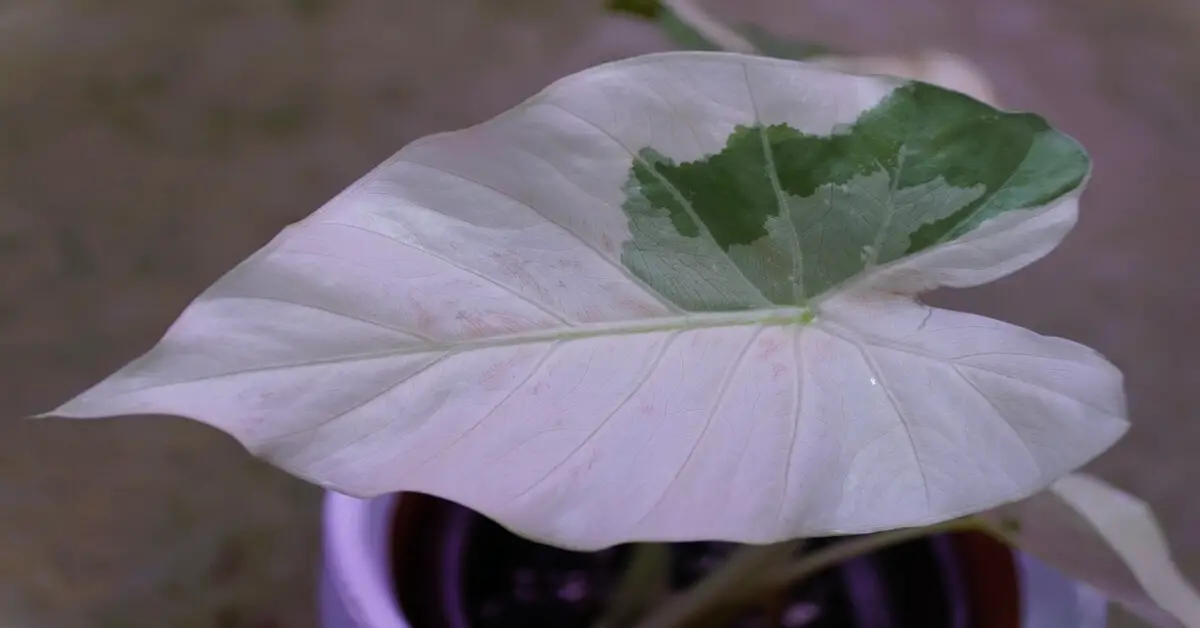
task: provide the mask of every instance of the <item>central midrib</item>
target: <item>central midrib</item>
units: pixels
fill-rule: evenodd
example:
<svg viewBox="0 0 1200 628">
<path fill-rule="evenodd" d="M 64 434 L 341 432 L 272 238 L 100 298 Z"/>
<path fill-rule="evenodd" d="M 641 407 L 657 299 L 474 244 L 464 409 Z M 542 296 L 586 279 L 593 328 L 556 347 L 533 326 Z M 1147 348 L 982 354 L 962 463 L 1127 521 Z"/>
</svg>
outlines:
<svg viewBox="0 0 1200 628">
<path fill-rule="evenodd" d="M 562 328 L 556 328 L 470 339 L 462 341 L 428 343 L 406 346 L 390 353 L 397 355 L 442 352 L 455 353 L 480 349 L 548 342 L 569 341 L 605 336 L 617 336 L 674 331 L 685 331 L 725 327 L 760 326 L 809 325 L 814 319 L 814 312 L 809 307 L 788 307 L 724 313 L 702 313 L 616 322 L 591 323 Z"/>
</svg>

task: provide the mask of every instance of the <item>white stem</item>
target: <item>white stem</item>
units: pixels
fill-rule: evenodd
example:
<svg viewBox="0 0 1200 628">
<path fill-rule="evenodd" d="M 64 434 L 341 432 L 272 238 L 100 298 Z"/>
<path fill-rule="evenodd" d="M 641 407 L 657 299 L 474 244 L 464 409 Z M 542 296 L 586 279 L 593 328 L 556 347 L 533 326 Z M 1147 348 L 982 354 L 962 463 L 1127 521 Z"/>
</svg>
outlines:
<svg viewBox="0 0 1200 628">
<path fill-rule="evenodd" d="M 690 27 L 721 48 L 726 51 L 748 54 L 759 54 L 757 47 L 747 39 L 737 32 L 714 18 L 698 5 L 695 0 L 661 0 L 662 5 L 674 13 L 679 20 Z"/>
<path fill-rule="evenodd" d="M 637 624 L 637 628 L 681 628 L 692 625 L 719 610 L 735 608 L 747 599 L 752 599 L 764 590 L 765 576 L 775 574 L 790 560 L 802 542 L 797 540 L 767 545 L 745 545 L 740 547 L 720 566 L 686 591 L 666 601 Z"/>
<path fill-rule="evenodd" d="M 902 528 L 880 532 L 843 541 L 826 547 L 801 558 L 801 560 L 784 568 L 771 577 L 768 582 L 779 588 L 783 588 L 854 558 L 863 556 L 902 543 L 935 534 L 965 530 L 976 529 L 975 519 L 957 519 L 947 522 L 924 527 Z"/>
<path fill-rule="evenodd" d="M 642 543 L 634 545 L 632 559 L 610 600 L 604 616 L 592 628 L 613 628 L 630 625 L 639 617 L 655 606 L 670 593 L 671 567 L 671 551 L 669 545 L 664 543 Z"/>
<path fill-rule="evenodd" d="M 786 543 L 769 546 L 743 546 L 728 562 L 691 589 L 669 600 L 639 624 L 637 628 L 684 628 L 704 619 L 709 614 L 723 607 L 729 609 L 772 592 L 784 590 L 792 584 L 853 558 L 907 541 L 933 534 L 964 530 L 979 529 L 976 518 L 964 518 L 923 527 L 895 529 L 844 540 L 802 556 L 795 562 L 787 562 L 796 546 Z"/>
</svg>

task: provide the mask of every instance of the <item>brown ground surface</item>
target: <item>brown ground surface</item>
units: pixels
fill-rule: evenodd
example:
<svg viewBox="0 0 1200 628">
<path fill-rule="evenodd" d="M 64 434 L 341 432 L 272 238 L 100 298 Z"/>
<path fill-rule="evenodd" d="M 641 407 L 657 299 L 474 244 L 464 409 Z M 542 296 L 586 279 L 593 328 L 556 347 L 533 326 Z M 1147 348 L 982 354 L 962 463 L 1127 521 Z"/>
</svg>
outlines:
<svg viewBox="0 0 1200 628">
<path fill-rule="evenodd" d="M 197 425 L 167 418 L 68 423 L 19 421 L 19 417 L 52 407 L 149 347 L 191 297 L 289 222 L 300 218 L 400 146 L 423 134 L 463 126 L 499 112 L 563 74 L 597 62 L 666 47 L 652 30 L 601 16 L 591 0 L 0 0 L 0 628 L 311 628 L 311 584 L 317 545 L 318 492 L 251 460 L 230 440 Z M 1098 165 L 1079 229 L 1059 251 L 1036 267 L 985 289 L 940 296 L 940 301 L 1088 343 L 1106 353 L 1127 372 L 1136 427 L 1097 467 L 1106 477 L 1148 498 L 1159 510 L 1189 576 L 1200 581 L 1200 457 L 1200 336 L 1197 332 L 1200 213 L 1197 209 L 1200 93 L 1200 5 L 1184 0 L 729 0 L 724 5 L 751 17 L 786 3 L 786 14 L 767 23 L 843 48 L 878 52 L 930 45 L 967 53 L 993 73 L 1002 97 L 1017 107 L 1038 109 L 1091 148 Z"/>
</svg>

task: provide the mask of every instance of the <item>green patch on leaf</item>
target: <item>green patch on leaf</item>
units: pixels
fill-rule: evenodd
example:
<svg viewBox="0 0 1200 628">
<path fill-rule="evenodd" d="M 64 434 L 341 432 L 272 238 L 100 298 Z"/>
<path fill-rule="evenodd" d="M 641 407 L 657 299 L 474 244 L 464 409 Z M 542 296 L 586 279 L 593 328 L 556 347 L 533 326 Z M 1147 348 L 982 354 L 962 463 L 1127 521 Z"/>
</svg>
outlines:
<svg viewBox="0 0 1200 628">
<path fill-rule="evenodd" d="M 785 125 L 737 127 L 721 152 L 678 164 L 651 148 L 641 150 L 627 179 L 625 211 L 631 222 L 632 239 L 626 243 L 622 259 L 633 273 L 680 307 L 690 311 L 731 311 L 757 307 L 801 305 L 866 271 L 961 236 L 1000 213 L 1040 206 L 1079 186 L 1090 166 L 1084 149 L 1034 115 L 1001 112 L 961 94 L 922 83 L 908 83 L 852 123 L 827 136 L 810 135 Z"/>
</svg>

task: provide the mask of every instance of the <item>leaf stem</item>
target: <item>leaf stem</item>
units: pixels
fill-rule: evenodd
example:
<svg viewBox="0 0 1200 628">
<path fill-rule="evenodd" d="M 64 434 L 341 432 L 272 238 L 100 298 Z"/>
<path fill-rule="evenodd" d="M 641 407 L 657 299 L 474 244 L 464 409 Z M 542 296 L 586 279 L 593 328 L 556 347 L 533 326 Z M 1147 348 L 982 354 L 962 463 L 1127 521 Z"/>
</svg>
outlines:
<svg viewBox="0 0 1200 628">
<path fill-rule="evenodd" d="M 732 611 L 756 599 L 782 590 L 795 583 L 848 560 L 904 542 L 934 534 L 978 528 L 979 522 L 973 518 L 964 518 L 923 527 L 903 528 L 845 539 L 804 556 L 797 561 L 777 564 L 780 557 L 790 557 L 799 542 L 793 541 L 788 550 L 785 544 L 743 547 L 724 565 L 699 584 L 668 601 L 638 625 L 638 628 L 682 628 L 704 622 L 719 626 L 718 616 Z"/>
<path fill-rule="evenodd" d="M 759 54 L 757 47 L 750 41 L 731 28 L 712 17 L 693 0 L 661 0 L 661 4 L 674 14 L 676 18 L 725 51 L 748 54 Z"/>
<path fill-rule="evenodd" d="M 592 628 L 612 628 L 631 625 L 642 615 L 655 606 L 670 593 L 671 557 L 671 547 L 665 543 L 641 543 L 633 546 L 631 562 L 622 575 L 602 617 Z"/>
<path fill-rule="evenodd" d="M 802 543 L 799 539 L 768 545 L 742 545 L 719 567 L 694 586 L 664 603 L 636 626 L 640 628 L 676 628 L 689 625 L 701 619 L 714 620 L 713 615 L 736 609 L 744 600 L 752 598 L 763 590 L 764 575 L 774 573 L 790 560 Z"/>
<path fill-rule="evenodd" d="M 828 546 L 812 553 L 779 571 L 767 580 L 773 588 L 782 588 L 805 579 L 848 560 L 898 544 L 935 534 L 974 529 L 978 527 L 978 523 L 973 519 L 957 519 L 930 526 L 910 528 L 901 528 L 848 539 Z"/>
</svg>

